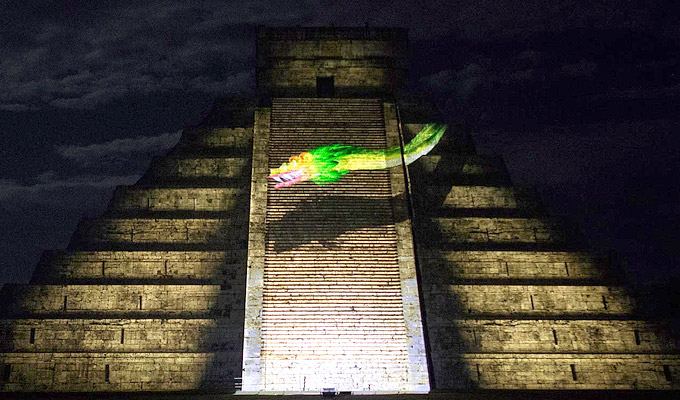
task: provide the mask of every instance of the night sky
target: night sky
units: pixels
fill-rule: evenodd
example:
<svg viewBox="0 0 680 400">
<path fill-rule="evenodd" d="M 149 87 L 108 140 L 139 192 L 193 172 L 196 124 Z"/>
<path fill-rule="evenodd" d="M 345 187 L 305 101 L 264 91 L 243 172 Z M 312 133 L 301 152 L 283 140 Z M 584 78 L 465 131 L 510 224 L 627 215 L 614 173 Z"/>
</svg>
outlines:
<svg viewBox="0 0 680 400">
<path fill-rule="evenodd" d="M 0 274 L 0 282 L 27 282 L 42 250 L 65 247 L 80 217 L 102 213 L 115 185 L 134 183 L 154 156 L 162 154 L 178 140 L 182 127 L 199 122 L 216 97 L 254 94 L 254 41 L 258 26 L 363 26 L 408 27 L 412 54 L 410 81 L 411 89 L 431 94 L 449 120 L 463 120 L 472 129 L 479 152 L 503 155 L 516 185 L 536 187 L 551 213 L 565 218 L 584 232 L 595 249 L 616 249 L 629 279 L 636 284 L 680 282 L 680 22 L 672 1 L 465 0 L 461 1 L 219 1 L 109 2 L 104 6 L 95 1 L 3 1 L 0 10 Z"/>
</svg>

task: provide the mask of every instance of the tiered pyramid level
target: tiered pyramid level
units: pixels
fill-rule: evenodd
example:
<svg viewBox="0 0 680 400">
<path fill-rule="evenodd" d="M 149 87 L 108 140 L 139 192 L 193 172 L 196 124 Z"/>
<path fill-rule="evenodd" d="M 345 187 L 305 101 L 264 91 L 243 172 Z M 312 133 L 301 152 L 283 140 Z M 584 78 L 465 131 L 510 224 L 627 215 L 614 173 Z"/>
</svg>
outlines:
<svg viewBox="0 0 680 400">
<path fill-rule="evenodd" d="M 5 285 L 2 292 L 5 317 L 0 323 L 1 368 L 0 389 L 7 391 L 113 391 L 234 390 L 241 375 L 248 209 L 251 167 L 252 127 L 233 128 L 201 126 L 185 130 L 179 144 L 165 157 L 154 162 L 138 184 L 117 189 L 106 211 L 101 217 L 81 221 L 66 251 L 51 251 L 44 254 L 30 284 Z"/>
</svg>

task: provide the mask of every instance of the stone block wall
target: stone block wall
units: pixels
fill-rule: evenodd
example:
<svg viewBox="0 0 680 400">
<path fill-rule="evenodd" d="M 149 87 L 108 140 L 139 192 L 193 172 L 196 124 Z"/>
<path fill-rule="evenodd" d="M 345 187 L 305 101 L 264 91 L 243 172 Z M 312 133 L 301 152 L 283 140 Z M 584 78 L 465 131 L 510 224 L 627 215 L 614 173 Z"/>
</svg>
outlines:
<svg viewBox="0 0 680 400">
<path fill-rule="evenodd" d="M 410 167 L 414 187 L 418 187 L 418 193 L 427 193 L 432 186 L 439 187 L 444 186 L 448 188 L 461 185 L 490 186 L 509 186 L 509 177 L 502 158 L 497 156 L 483 156 L 472 153 L 453 153 L 445 155 L 437 154 L 437 147 L 432 153 L 422 157 Z"/>
<path fill-rule="evenodd" d="M 197 127 L 185 129 L 176 149 L 192 153 L 199 153 L 218 150 L 226 150 L 238 148 L 249 150 L 252 146 L 253 127 L 208 127 L 201 126 Z"/>
<path fill-rule="evenodd" d="M 450 285 L 425 288 L 425 301 L 429 304 L 428 323 L 434 323 L 451 315 L 540 315 L 547 316 L 560 315 L 564 316 L 569 315 L 579 316 L 588 315 L 624 315 L 634 311 L 633 301 L 622 288 L 605 286 L 523 285 L 500 285 L 487 284 L 483 285 Z"/>
<path fill-rule="evenodd" d="M 487 186 L 427 186 L 423 198 L 427 199 L 443 201 L 438 205 L 444 208 L 461 210 L 494 209 L 520 210 L 524 212 L 535 212 L 539 207 L 538 202 L 531 191 L 509 187 Z M 425 207 L 433 203 L 421 205 Z"/>
<path fill-rule="evenodd" d="M 473 389 L 496 389 L 515 390 L 519 389 L 542 390 L 548 389 L 553 390 L 595 389 L 604 390 L 665 390 L 678 389 L 677 380 L 673 379 L 680 371 L 680 359 L 677 355 L 635 354 L 504 354 L 466 354 L 433 360 L 442 367 L 434 378 L 440 386 Z"/>
<path fill-rule="evenodd" d="M 237 288 L 243 293 L 245 276 L 245 256 L 243 250 L 234 250 L 230 251 L 77 251 L 73 252 L 61 251 L 48 251 L 43 254 L 36 271 L 33 283 L 67 281 L 85 281 L 89 282 L 119 280 L 124 279 L 130 282 L 147 280 L 182 281 L 207 281 Z"/>
<path fill-rule="evenodd" d="M 175 319 L 171 318 L 155 319 L 86 319 L 21 319 L 0 321 L 0 352 L 110 352 L 114 353 L 137 352 L 191 352 L 232 351 L 240 349 L 242 337 L 242 315 L 235 313 L 234 318 L 223 317 L 204 319 Z"/>
<path fill-rule="evenodd" d="M 202 178 L 206 177 L 213 178 L 237 178 L 247 176 L 250 171 L 250 159 L 246 157 L 164 157 L 155 162 L 150 168 L 146 175 L 150 179 L 160 180 L 169 178 Z"/>
<path fill-rule="evenodd" d="M 240 359 L 231 352 L 194 353 L 180 352 L 146 353 L 142 352 L 128 353 L 67 353 L 59 352 L 37 353 L 16 353 L 0 353 L 3 369 L 8 374 L 1 387 L 3 391 L 95 392 L 186 391 L 204 390 L 209 391 L 233 391 L 239 381 L 233 378 L 239 375 Z"/>
<path fill-rule="evenodd" d="M 131 218 L 127 219 L 115 218 L 100 218 L 81 222 L 69 247 L 74 248 L 81 248 L 100 247 L 105 244 L 116 245 L 126 245 L 143 244 L 160 245 L 175 244 L 190 245 L 194 244 L 216 249 L 235 248 L 245 248 L 245 241 L 244 236 L 247 229 L 244 216 L 236 216 L 232 218 L 178 218 Z"/>
<path fill-rule="evenodd" d="M 135 211 L 192 211 L 221 212 L 234 211 L 244 207 L 248 199 L 248 191 L 242 187 L 210 188 L 162 188 L 118 187 L 114 194 L 109 209 L 116 212 Z"/>
<path fill-rule="evenodd" d="M 76 314 L 138 315 L 143 316 L 149 314 L 170 316 L 177 315 L 228 315 L 232 309 L 242 310 L 242 301 L 237 290 L 222 294 L 220 285 L 159 285 L 117 285 L 113 284 L 103 285 L 36 285 L 8 284 L 3 290 L 3 295 L 12 300 L 10 306 L 5 309 L 5 313 L 12 316 L 61 314 L 72 316 Z"/>
<path fill-rule="evenodd" d="M 458 218 L 432 218 L 431 223 L 438 230 L 437 234 L 441 241 L 449 243 L 474 243 L 537 244 L 555 244 L 566 243 L 567 239 L 565 234 L 553 221 L 546 219 L 470 217 L 462 217 Z"/>
<path fill-rule="evenodd" d="M 298 28 L 293 32 L 287 28 L 270 28 L 261 30 L 258 36 L 257 64 L 257 87 L 260 94 L 275 97 L 316 97 L 317 77 L 334 77 L 335 92 L 339 95 L 371 95 L 391 93 L 404 87 L 406 83 L 406 72 L 408 52 L 406 30 L 377 28 L 356 29 L 336 28 Z"/>
<path fill-rule="evenodd" d="M 433 341 L 437 348 L 433 349 L 434 354 L 489 353 L 624 353 L 651 353 L 674 352 L 678 344 L 677 338 L 665 331 L 661 324 L 637 320 L 607 320 L 529 319 L 458 319 L 454 316 L 448 320 L 440 319 L 432 321 L 429 326 Z M 456 330 L 459 335 L 451 336 L 451 330 Z"/>
<path fill-rule="evenodd" d="M 583 252 L 549 251 L 484 251 L 476 250 L 464 251 L 444 250 L 433 248 L 422 248 L 419 253 L 422 267 L 430 272 L 422 278 L 425 284 L 453 283 L 457 280 L 484 279 L 549 280 L 562 279 L 585 280 L 596 280 L 605 278 L 607 274 L 605 262 L 602 257 Z"/>
</svg>

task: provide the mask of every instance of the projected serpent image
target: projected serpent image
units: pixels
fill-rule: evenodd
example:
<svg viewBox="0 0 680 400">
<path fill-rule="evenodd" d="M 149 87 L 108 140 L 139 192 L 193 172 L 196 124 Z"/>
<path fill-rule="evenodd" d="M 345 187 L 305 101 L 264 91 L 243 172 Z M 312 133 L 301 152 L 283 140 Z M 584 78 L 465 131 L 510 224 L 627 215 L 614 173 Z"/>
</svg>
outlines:
<svg viewBox="0 0 680 400">
<path fill-rule="evenodd" d="M 402 161 L 401 147 L 396 146 L 380 150 L 370 150 L 355 146 L 340 144 L 328 144 L 290 157 L 289 162 L 283 163 L 280 167 L 271 169 L 269 178 L 277 181 L 275 188 L 288 187 L 303 181 L 310 180 L 318 184 L 323 184 L 335 182 L 352 170 L 370 170 L 383 169 L 401 165 Z M 446 130 L 447 126 L 439 123 L 428 123 L 404 148 L 403 158 L 407 166 L 429 152 L 436 146 Z"/>
</svg>

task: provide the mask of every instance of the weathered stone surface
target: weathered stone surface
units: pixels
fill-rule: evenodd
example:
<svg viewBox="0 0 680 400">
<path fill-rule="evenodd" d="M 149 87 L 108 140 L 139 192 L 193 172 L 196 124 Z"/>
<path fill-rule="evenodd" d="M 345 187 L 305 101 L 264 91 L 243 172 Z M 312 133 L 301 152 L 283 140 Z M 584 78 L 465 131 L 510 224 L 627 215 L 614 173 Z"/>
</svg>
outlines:
<svg viewBox="0 0 680 400">
<path fill-rule="evenodd" d="M 197 127 L 184 130 L 177 148 L 184 150 L 189 153 L 200 151 L 202 147 L 211 148 L 241 148 L 245 150 L 250 150 L 252 146 L 253 131 L 253 127 L 237 127 L 233 128 L 219 127 Z"/>
<path fill-rule="evenodd" d="M 242 345 L 242 313 L 234 313 L 233 318 L 224 317 L 207 319 L 153 319 L 149 318 L 135 319 L 91 319 L 87 318 L 55 319 L 30 319 L 0 320 L 0 352 L 173 352 L 187 352 L 238 351 Z"/>
<path fill-rule="evenodd" d="M 35 282 L 48 282 L 73 280 L 104 281 L 113 279 L 138 280 L 206 280 L 244 287 L 245 269 L 245 250 L 235 251 L 71 251 L 54 251 L 44 252 L 33 280 Z"/>
<path fill-rule="evenodd" d="M 438 239 L 443 242 L 450 243 L 487 243 L 510 244 L 561 244 L 567 242 L 567 235 L 552 221 L 546 219 L 475 217 L 461 217 L 459 218 L 432 218 L 431 222 L 439 235 Z"/>
<path fill-rule="evenodd" d="M 510 186 L 510 181 L 503 161 L 501 157 L 462 153 L 454 153 L 452 154 L 429 154 L 414 162 L 410 168 L 412 174 L 414 178 L 414 185 L 418 188 L 418 192 L 414 193 L 415 197 L 421 195 L 420 189 L 426 194 L 428 185 L 438 186 L 445 185 L 485 185 Z"/>
<path fill-rule="evenodd" d="M 241 157 L 193 157 L 189 158 L 185 157 L 165 157 L 157 161 L 151 166 L 149 171 L 144 177 L 148 179 L 161 179 L 165 180 L 173 178 L 238 178 L 249 175 L 250 169 L 250 159 Z"/>
<path fill-rule="evenodd" d="M 219 218 L 98 218 L 81 222 L 70 246 L 80 248 L 100 244 L 206 244 L 211 245 L 215 249 L 245 247 L 244 235 L 247 230 L 247 226 L 243 216 L 237 215 L 231 217 Z"/>
<path fill-rule="evenodd" d="M 540 315 L 544 316 L 589 315 L 625 315 L 634 312 L 634 303 L 623 288 L 618 287 L 578 285 L 574 286 L 554 285 L 444 285 L 424 287 L 425 303 L 428 310 L 428 323 L 437 323 L 452 315 Z"/>
<path fill-rule="evenodd" d="M 47 315 L 62 314 L 66 316 L 83 314 L 122 315 L 133 315 L 142 316 L 146 314 L 171 316 L 178 315 L 194 316 L 211 315 L 228 315 L 233 310 L 242 310 L 243 302 L 240 291 L 224 290 L 218 285 L 84 285 L 32 285 L 10 284 L 3 287 L 2 293 L 5 298 L 13 300 L 4 311 L 10 315 Z"/>
<path fill-rule="evenodd" d="M 120 212 L 129 211 L 188 211 L 211 212 L 220 212 L 235 211 L 247 207 L 249 191 L 244 187 L 226 188 L 155 188 L 121 187 L 116 190 L 108 210 Z"/>
<path fill-rule="evenodd" d="M 510 187 L 492 186 L 452 186 L 431 186 L 425 187 L 422 196 L 426 202 L 422 207 L 442 207 L 452 209 L 463 209 L 467 210 L 486 209 L 491 209 L 514 210 L 528 213 L 535 212 L 538 207 L 538 203 L 533 197 L 534 194 L 530 191 Z M 427 202 L 427 200 L 432 200 L 432 202 Z"/>
<path fill-rule="evenodd" d="M 428 325 L 431 339 L 432 353 L 441 357 L 447 354 L 476 353 L 647 353 L 674 352 L 678 345 L 677 340 L 662 324 L 636 320 L 588 320 L 530 319 L 524 320 L 502 319 L 453 319 L 446 321 L 433 321 Z"/>
<path fill-rule="evenodd" d="M 4 391 L 73 391 L 77 392 L 96 391 L 136 392 L 141 391 L 181 391 L 202 389 L 212 391 L 229 391 L 235 388 L 240 362 L 233 352 L 203 353 L 175 353 L 171 352 L 157 353 L 22 353 L 0 353 L 0 362 L 9 372 L 9 378 L 0 383 L 0 388 Z"/>
<path fill-rule="evenodd" d="M 288 33 L 283 29 L 263 29 L 258 36 L 258 66 L 257 71 L 258 91 L 265 95 L 277 96 L 282 94 L 289 96 L 310 97 L 316 95 L 317 77 L 334 77 L 335 93 L 347 95 L 394 92 L 405 85 L 407 58 L 406 31 L 398 29 L 373 28 L 365 30 L 358 30 L 342 28 L 297 28 Z"/>
<path fill-rule="evenodd" d="M 571 279 L 576 280 L 591 279 L 595 280 L 604 278 L 606 274 L 604 265 L 606 261 L 600 257 L 581 252 L 519 251 L 461 251 L 445 250 L 422 248 L 419 253 L 421 265 L 425 272 L 423 278 L 425 282 L 437 283 L 452 282 L 458 279 L 543 279 Z"/>
<path fill-rule="evenodd" d="M 432 361 L 439 365 L 435 378 L 443 387 L 463 389 L 549 389 L 553 390 L 584 389 L 634 390 L 641 389 L 678 389 L 680 385 L 676 377 L 680 369 L 680 357 L 675 355 L 630 354 L 467 354 L 463 355 L 453 355 L 447 358 Z"/>
<path fill-rule="evenodd" d="M 262 350 L 262 318 L 265 254 L 266 228 L 266 209 L 263 205 L 267 203 L 268 169 L 269 162 L 268 147 L 271 124 L 271 109 L 262 107 L 256 110 L 254 119 L 253 166 L 251 177 L 251 192 L 248 239 L 248 248 L 244 327 L 243 338 L 244 336 L 242 366 L 242 390 L 247 391 L 258 391 L 264 384 L 264 377 L 261 360 Z"/>
</svg>

